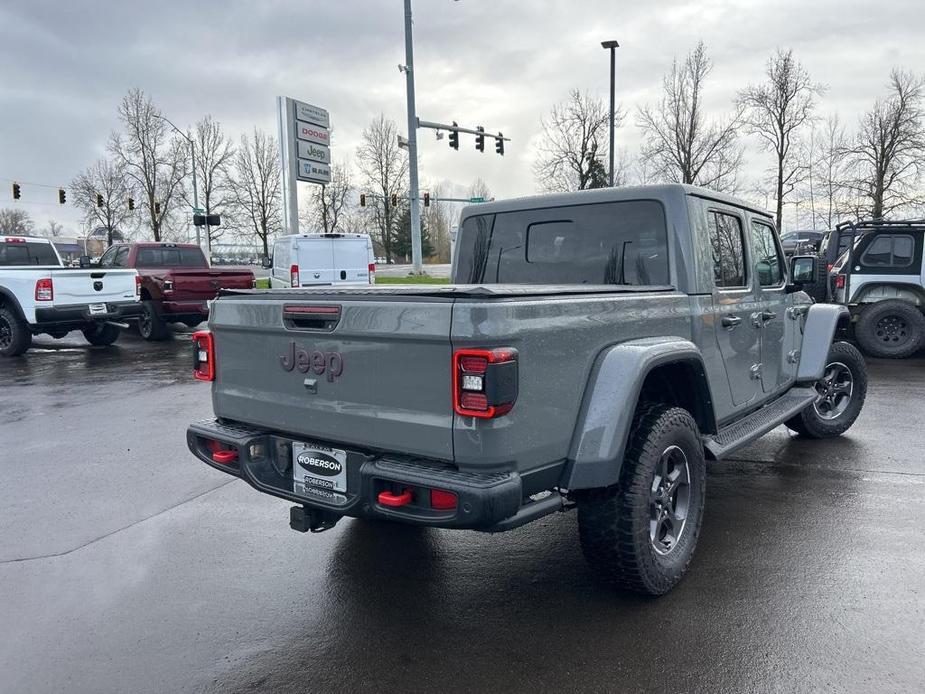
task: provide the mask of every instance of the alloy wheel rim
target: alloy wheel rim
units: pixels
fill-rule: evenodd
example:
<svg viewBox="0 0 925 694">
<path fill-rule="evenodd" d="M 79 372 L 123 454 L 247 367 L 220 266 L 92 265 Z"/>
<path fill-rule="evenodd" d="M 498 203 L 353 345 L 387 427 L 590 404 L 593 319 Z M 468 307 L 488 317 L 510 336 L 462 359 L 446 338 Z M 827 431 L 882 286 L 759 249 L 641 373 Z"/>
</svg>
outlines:
<svg viewBox="0 0 925 694">
<path fill-rule="evenodd" d="M 875 331 L 877 338 L 885 343 L 897 346 L 904 345 L 909 339 L 909 335 L 907 323 L 902 317 L 894 315 L 888 315 L 880 319 L 877 324 Z"/>
<path fill-rule="evenodd" d="M 847 409 L 851 402 L 853 394 L 853 376 L 849 367 L 841 362 L 833 362 L 826 365 L 823 377 L 814 385 L 819 397 L 814 405 L 817 414 L 824 420 L 834 420 L 841 416 Z"/>
<path fill-rule="evenodd" d="M 143 336 L 147 336 L 149 334 L 151 327 L 151 319 L 147 309 L 144 309 L 139 320 L 139 329 Z"/>
<path fill-rule="evenodd" d="M 680 447 L 673 445 L 666 448 L 661 455 L 657 465 L 650 492 L 650 541 L 655 552 L 661 555 L 667 555 L 674 551 L 680 542 L 686 527 L 690 502 L 690 470 L 687 455 Z"/>
<path fill-rule="evenodd" d="M 5 317 L 0 316 L 0 348 L 7 348 L 12 344 L 13 336 L 12 327 L 9 322 Z"/>
</svg>

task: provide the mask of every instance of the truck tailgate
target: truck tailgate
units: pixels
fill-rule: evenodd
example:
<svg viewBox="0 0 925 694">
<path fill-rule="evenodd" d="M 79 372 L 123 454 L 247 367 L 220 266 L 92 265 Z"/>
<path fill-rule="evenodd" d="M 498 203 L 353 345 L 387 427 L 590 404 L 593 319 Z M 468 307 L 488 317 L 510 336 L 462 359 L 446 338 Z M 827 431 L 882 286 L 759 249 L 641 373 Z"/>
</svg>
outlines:
<svg viewBox="0 0 925 694">
<path fill-rule="evenodd" d="M 54 290 L 54 298 L 53 302 L 55 306 L 68 306 L 82 304 L 131 301 L 136 300 L 135 289 L 135 281 L 136 271 L 131 269 L 92 268 L 88 269 L 69 268 L 60 268 L 51 271 Z"/>
<path fill-rule="evenodd" d="M 453 426 L 450 329 L 453 301 L 450 297 L 315 295 L 294 291 L 224 297 L 214 302 L 209 323 L 215 338 L 216 366 L 213 402 L 215 415 L 316 440 L 406 453 L 451 461 Z"/>
<path fill-rule="evenodd" d="M 253 285 L 253 273 L 248 270 L 223 270 L 203 268 L 196 268 L 184 269 L 174 268 L 169 271 L 168 276 L 174 283 L 172 298 L 177 299 L 192 299 L 209 300 L 214 298 L 220 289 L 250 289 Z"/>
</svg>

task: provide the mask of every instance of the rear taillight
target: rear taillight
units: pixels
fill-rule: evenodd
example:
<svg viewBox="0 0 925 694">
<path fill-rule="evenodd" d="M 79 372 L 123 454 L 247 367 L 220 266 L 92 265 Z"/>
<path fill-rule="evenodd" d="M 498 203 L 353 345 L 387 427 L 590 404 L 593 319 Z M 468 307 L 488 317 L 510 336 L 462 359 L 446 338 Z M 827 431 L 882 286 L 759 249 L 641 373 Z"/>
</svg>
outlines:
<svg viewBox="0 0 925 694">
<path fill-rule="evenodd" d="M 214 381 L 215 377 L 215 356 L 213 334 L 209 331 L 198 331 L 192 334 L 193 346 L 193 363 L 194 367 L 193 374 L 196 379 L 204 381 Z"/>
<path fill-rule="evenodd" d="M 290 283 L 291 287 L 299 287 L 300 285 L 299 267 L 296 263 L 290 266 Z"/>
<path fill-rule="evenodd" d="M 505 414 L 511 410 L 516 400 L 518 391 L 518 374 L 517 351 L 511 348 L 498 348 L 494 349 L 461 349 L 453 353 L 453 385 L 454 409 L 457 414 L 482 418 L 494 418 Z"/>
<path fill-rule="evenodd" d="M 52 301 L 54 297 L 53 283 L 51 278 L 42 278 L 37 281 L 35 287 L 35 301 Z"/>
<path fill-rule="evenodd" d="M 846 282 L 846 274 L 837 274 L 835 277 L 835 289 L 844 289 Z"/>
<path fill-rule="evenodd" d="M 369 284 L 375 284 L 376 264 L 374 263 L 369 263 L 368 268 Z"/>
<path fill-rule="evenodd" d="M 135 277 L 135 298 L 140 300 L 141 294 L 141 277 L 136 274 Z"/>
</svg>

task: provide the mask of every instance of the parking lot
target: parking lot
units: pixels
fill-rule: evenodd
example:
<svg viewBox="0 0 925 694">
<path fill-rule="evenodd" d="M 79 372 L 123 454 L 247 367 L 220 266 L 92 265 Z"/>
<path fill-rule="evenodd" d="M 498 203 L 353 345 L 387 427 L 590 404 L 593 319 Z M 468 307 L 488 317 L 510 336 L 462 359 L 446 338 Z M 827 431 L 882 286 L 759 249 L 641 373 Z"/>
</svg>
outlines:
<svg viewBox="0 0 925 694">
<path fill-rule="evenodd" d="M 0 363 L 0 465 L 0 587 L 0 690 L 6 692 L 341 691 L 918 691 L 925 680 L 923 653 L 925 559 L 919 532 L 925 525 L 925 358 L 871 362 L 868 402 L 857 424 L 839 440 L 806 442 L 779 428 L 728 462 L 710 464 L 705 524 L 692 570 L 677 589 L 657 601 L 616 593 L 595 583 L 579 553 L 574 514 L 559 514 L 503 535 L 440 531 L 346 520 L 321 535 L 301 535 L 288 529 L 288 503 L 260 494 L 198 462 L 188 453 L 183 435 L 188 422 L 211 415 L 209 386 L 191 379 L 188 331 L 165 343 L 145 343 L 129 332 L 112 348 L 91 348 L 76 334 L 59 341 L 40 336 L 27 356 Z"/>
</svg>

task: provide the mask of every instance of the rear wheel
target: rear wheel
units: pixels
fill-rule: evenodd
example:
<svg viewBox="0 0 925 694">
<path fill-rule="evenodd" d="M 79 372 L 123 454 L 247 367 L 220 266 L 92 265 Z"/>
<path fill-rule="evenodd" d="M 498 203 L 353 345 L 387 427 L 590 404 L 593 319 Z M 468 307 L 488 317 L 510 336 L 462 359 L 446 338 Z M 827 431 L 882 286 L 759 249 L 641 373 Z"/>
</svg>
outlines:
<svg viewBox="0 0 925 694">
<path fill-rule="evenodd" d="M 681 580 L 692 558 L 701 527 L 705 497 L 705 460 L 697 426 L 690 413 L 683 409 L 657 404 L 643 407 L 637 414 L 618 484 L 612 487 L 578 493 L 578 517 L 581 548 L 590 566 L 605 581 L 619 588 L 650 595 L 660 595 L 667 592 Z"/>
<path fill-rule="evenodd" d="M 884 358 L 902 358 L 909 357 L 925 345 L 925 317 L 915 305 L 907 301 L 892 299 L 871 304 L 862 310 L 855 327 L 855 337 L 864 351 L 872 356 Z"/>
<path fill-rule="evenodd" d="M 143 302 L 142 313 L 139 317 L 138 322 L 139 332 L 144 339 L 150 341 L 158 341 L 163 340 L 169 335 L 169 328 L 157 312 L 153 301 L 147 300 Z"/>
<path fill-rule="evenodd" d="M 118 338 L 120 334 L 120 327 L 109 323 L 102 323 L 83 329 L 83 334 L 85 338 L 91 345 L 98 346 L 107 346 L 113 344 Z"/>
<path fill-rule="evenodd" d="M 851 344 L 844 342 L 836 342 L 830 349 L 823 376 L 814 386 L 819 396 L 817 402 L 786 422 L 786 426 L 800 435 L 810 438 L 827 438 L 839 436 L 852 426 L 859 415 L 866 397 L 867 383 L 866 365 L 860 352 Z"/>
<path fill-rule="evenodd" d="M 31 344 L 32 336 L 27 326 L 17 315 L 13 310 L 5 306 L 0 308 L 0 356 L 10 357 L 20 355 L 27 351 Z"/>
</svg>

